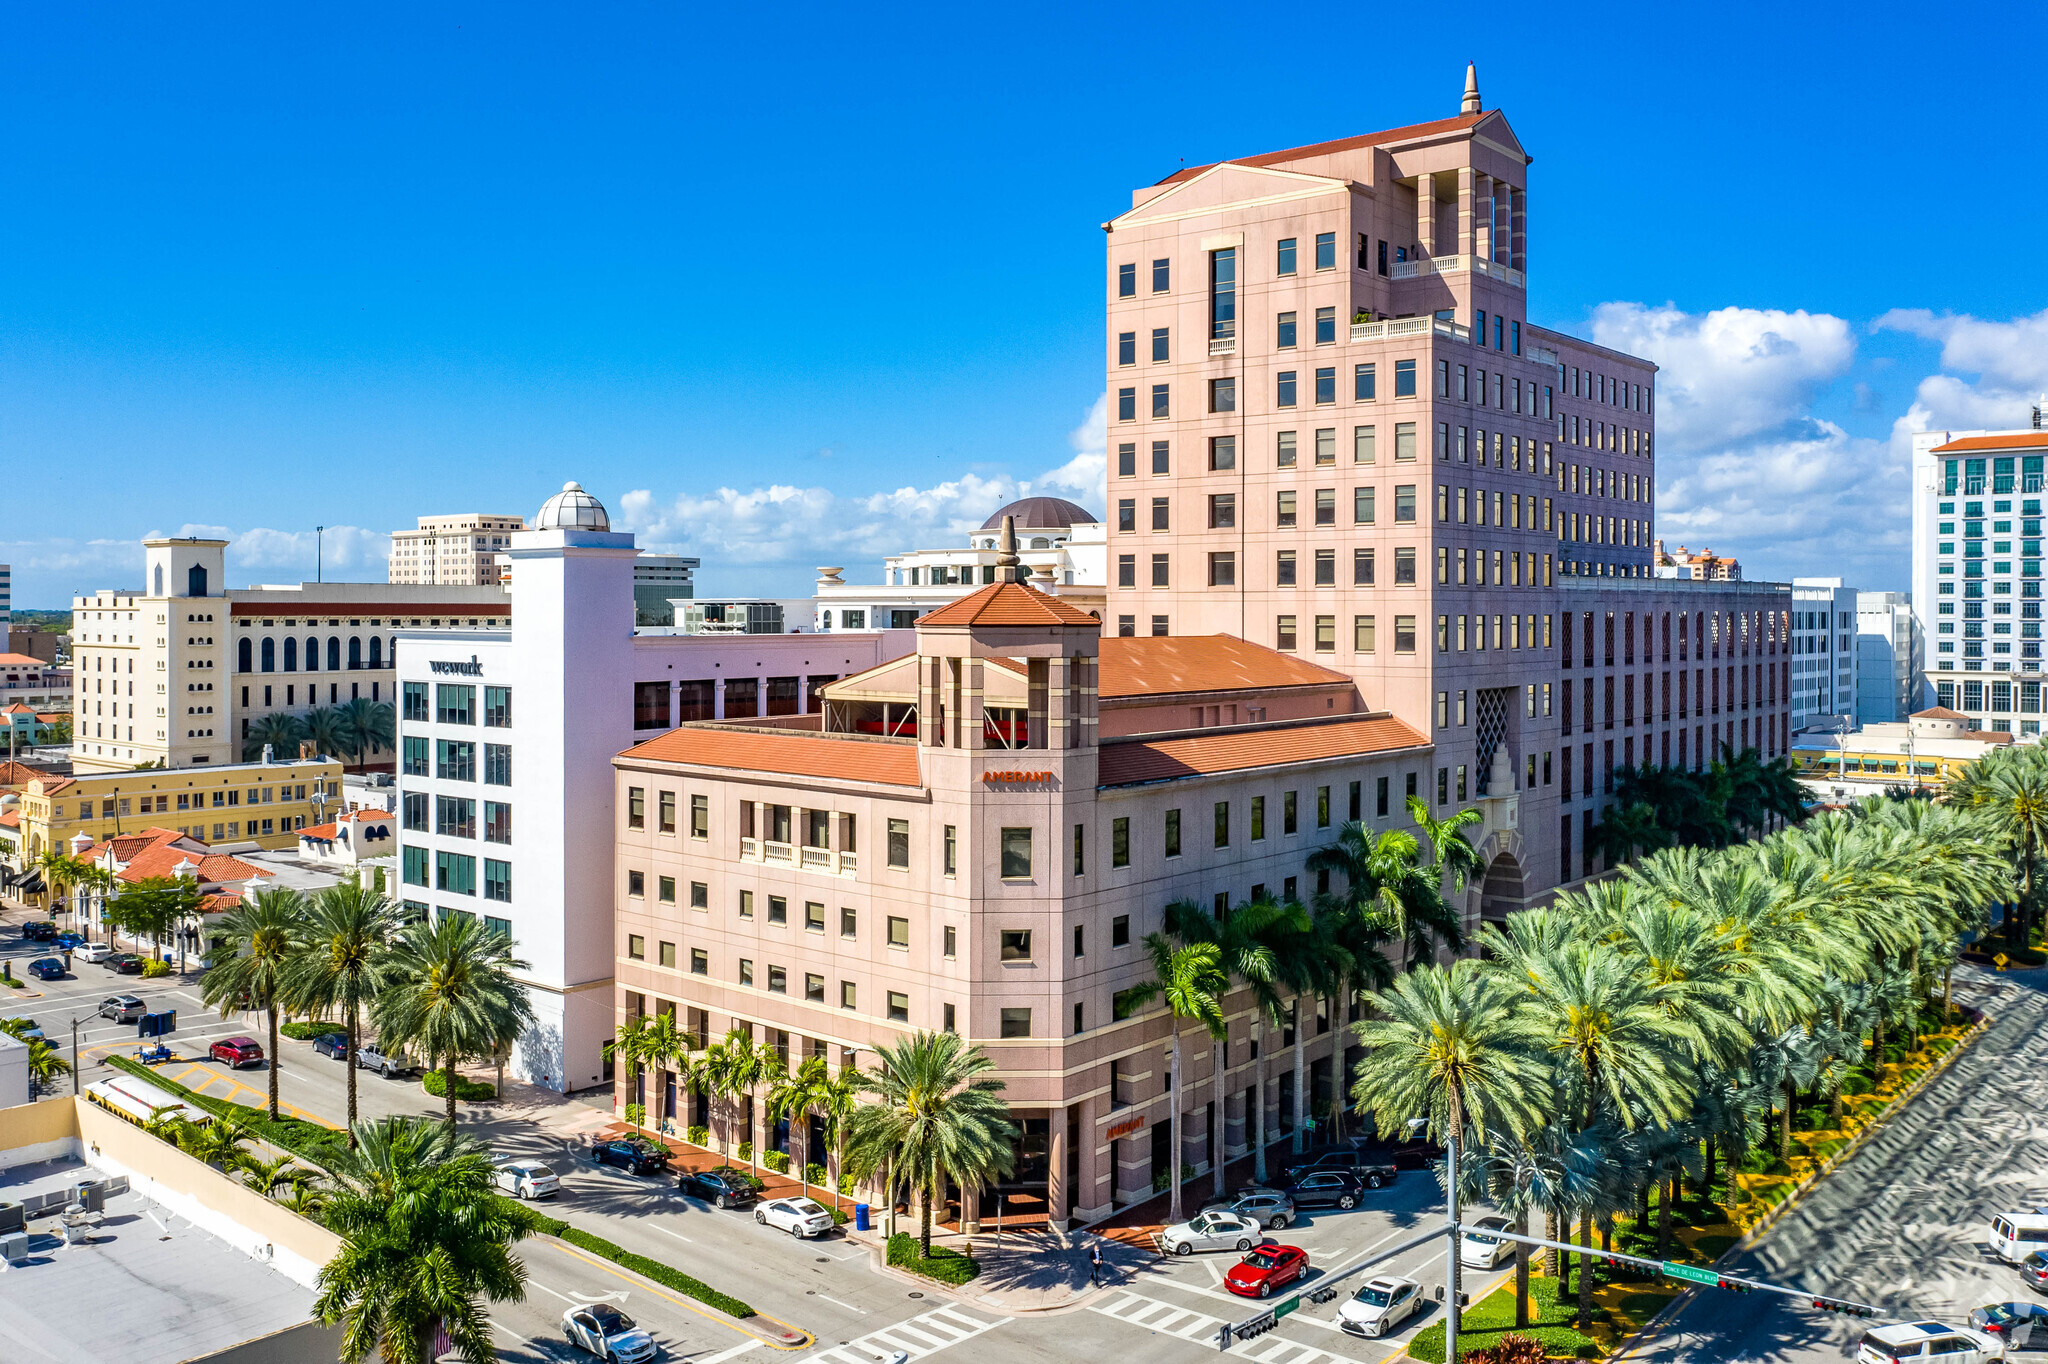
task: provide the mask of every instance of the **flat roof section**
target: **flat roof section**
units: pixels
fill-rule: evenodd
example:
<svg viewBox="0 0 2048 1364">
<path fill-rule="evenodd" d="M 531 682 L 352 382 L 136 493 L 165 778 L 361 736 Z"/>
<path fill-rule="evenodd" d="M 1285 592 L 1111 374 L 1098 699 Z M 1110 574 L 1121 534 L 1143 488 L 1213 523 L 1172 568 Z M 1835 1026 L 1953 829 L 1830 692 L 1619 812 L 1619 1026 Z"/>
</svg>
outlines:
<svg viewBox="0 0 2048 1364">
<path fill-rule="evenodd" d="M 32 1220 L 28 1263 L 0 1273 L 0 1356 L 13 1364 L 72 1364 L 81 1359 L 118 1361 L 122 1364 L 177 1364 L 303 1323 L 310 1317 L 315 1296 L 308 1290 L 131 1190 L 107 1199 L 100 1241 L 67 1246 L 57 1223 L 45 1216 Z M 0 1200 L 19 1202 L 106 1175 L 75 1158 L 0 1169 Z"/>
</svg>

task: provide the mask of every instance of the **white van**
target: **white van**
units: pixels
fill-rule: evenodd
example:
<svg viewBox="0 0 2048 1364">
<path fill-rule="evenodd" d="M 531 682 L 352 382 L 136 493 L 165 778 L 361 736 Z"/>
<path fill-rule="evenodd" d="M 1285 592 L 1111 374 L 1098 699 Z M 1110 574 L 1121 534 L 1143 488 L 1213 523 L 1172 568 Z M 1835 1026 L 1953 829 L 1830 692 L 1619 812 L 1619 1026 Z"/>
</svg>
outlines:
<svg viewBox="0 0 2048 1364">
<path fill-rule="evenodd" d="M 2040 1208 L 2030 1212 L 2017 1212 L 1993 1216 L 1987 1244 L 1994 1254 L 2008 1263 L 2016 1265 L 2034 1252 L 2048 1252 L 2048 1208 Z"/>
</svg>

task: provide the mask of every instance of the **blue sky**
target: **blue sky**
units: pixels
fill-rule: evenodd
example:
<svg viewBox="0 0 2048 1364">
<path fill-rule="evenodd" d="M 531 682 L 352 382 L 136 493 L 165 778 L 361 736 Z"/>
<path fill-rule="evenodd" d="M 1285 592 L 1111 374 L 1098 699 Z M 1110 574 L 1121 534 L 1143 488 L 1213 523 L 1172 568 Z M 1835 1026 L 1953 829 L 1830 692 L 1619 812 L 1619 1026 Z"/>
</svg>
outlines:
<svg viewBox="0 0 2048 1364">
<path fill-rule="evenodd" d="M 61 606 L 72 592 L 138 579 L 141 535 L 205 525 L 236 536 L 232 575 L 256 582 L 310 577 L 315 522 L 345 576 L 381 578 L 382 534 L 426 512 L 531 510 L 565 478 L 579 478 L 652 542 L 704 556 L 708 591 L 800 594 L 820 561 L 873 581 L 880 553 L 951 537 L 1026 485 L 1101 502 L 1086 417 L 1100 395 L 1100 222 L 1173 168 L 1454 113 L 1467 58 L 1531 152 L 1532 318 L 1650 354 L 1664 365 L 1659 532 L 1741 555 L 1751 577 L 1838 571 L 1867 587 L 1904 587 L 1903 427 L 2016 425 L 2048 378 L 2048 307 L 2030 186 L 2044 162 L 2034 71 L 2038 8 L 1722 8 L 1708 27 L 1669 7 L 1522 7 L 1443 22 L 1382 11 L 1264 11 L 1201 5 L 691 11 L 657 6 L 159 7 L 15 7 L 0 62 L 0 455 L 14 493 L 0 531 L 19 606 Z"/>
</svg>

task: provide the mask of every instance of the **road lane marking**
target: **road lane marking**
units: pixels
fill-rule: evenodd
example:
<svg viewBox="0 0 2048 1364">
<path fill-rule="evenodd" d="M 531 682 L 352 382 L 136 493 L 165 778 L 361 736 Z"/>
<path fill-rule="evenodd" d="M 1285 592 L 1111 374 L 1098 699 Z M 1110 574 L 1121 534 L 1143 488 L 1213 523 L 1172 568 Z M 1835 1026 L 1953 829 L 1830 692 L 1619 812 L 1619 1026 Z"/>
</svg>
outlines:
<svg viewBox="0 0 2048 1364">
<path fill-rule="evenodd" d="M 762 1342 L 756 1339 L 751 1339 L 701 1360 L 695 1361 L 695 1364 L 720 1364 L 748 1351 L 758 1348 Z"/>
<path fill-rule="evenodd" d="M 878 1359 L 896 1350 L 903 1350 L 914 1361 L 934 1355 L 962 1341 L 969 1340 L 1001 1325 L 1009 1318 L 988 1322 L 972 1316 L 958 1308 L 949 1306 L 873 1331 L 846 1344 L 819 1351 L 807 1357 L 802 1364 L 875 1364 Z M 963 1333 L 952 1339 L 941 1339 L 941 1333 L 947 1331 Z M 925 1340 L 939 1341 L 928 1348 L 921 1343 Z"/>
<path fill-rule="evenodd" d="M 869 1315 L 868 1309 L 863 1309 L 824 1294 L 817 1294 L 822 1300 L 833 1303 L 861 1315 Z"/>
<path fill-rule="evenodd" d="M 802 1335 L 804 1343 L 793 1346 L 784 1346 L 754 1334 L 725 1316 L 711 1312 L 658 1286 L 643 1289 L 707 1320 L 779 1350 L 800 1351 L 815 1343 L 815 1338 L 808 1332 L 763 1313 L 755 1313 L 759 1319 Z M 584 1253 L 566 1243 L 550 1239 L 544 1243 L 567 1255 L 631 1285 L 652 1284 L 652 1280 L 630 1277 L 621 1269 Z"/>
<path fill-rule="evenodd" d="M 692 1239 L 657 1224 L 649 1223 L 652 1229 L 662 1232 L 688 1244 L 696 1244 Z"/>
</svg>

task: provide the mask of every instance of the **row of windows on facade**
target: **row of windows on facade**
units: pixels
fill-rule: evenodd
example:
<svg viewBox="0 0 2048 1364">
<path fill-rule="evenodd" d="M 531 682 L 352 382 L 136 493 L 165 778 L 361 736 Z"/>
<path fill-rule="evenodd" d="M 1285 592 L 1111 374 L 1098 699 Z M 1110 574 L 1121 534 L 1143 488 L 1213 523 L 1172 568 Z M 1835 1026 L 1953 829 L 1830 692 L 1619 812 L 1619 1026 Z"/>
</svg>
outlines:
<svg viewBox="0 0 2048 1364">
<path fill-rule="evenodd" d="M 1552 555 L 1527 552 L 1440 547 L 1436 551 L 1436 581 L 1439 585 L 1469 587 L 1530 587 L 1554 585 L 1554 560 Z M 1211 587 L 1238 587 L 1238 556 L 1236 551 L 1215 551 L 1206 554 L 1206 584 Z M 1331 587 L 1337 586 L 1338 550 L 1312 550 L 1308 586 Z M 1351 586 L 1377 586 L 1378 551 L 1372 547 L 1351 550 Z M 1300 585 L 1301 558 L 1295 550 L 1276 550 L 1271 588 L 1286 588 Z M 1416 586 L 1417 557 L 1414 547 L 1393 547 L 1391 586 Z M 1151 555 L 1149 587 L 1171 588 L 1172 555 L 1163 553 Z M 1117 588 L 1137 588 L 1137 555 L 1118 555 Z"/>
<path fill-rule="evenodd" d="M 1489 489 L 1437 484 L 1436 519 L 1439 523 L 1497 527 L 1501 529 L 1551 533 L 1555 519 L 1552 498 L 1542 498 L 1540 523 L 1536 495 L 1491 490 L 1489 515 Z M 1238 529 L 1239 495 L 1235 493 L 1205 494 L 1206 529 Z M 1273 529 L 1287 529 L 1302 526 L 1300 493 L 1292 488 L 1275 491 Z M 1338 522 L 1338 488 L 1311 490 L 1311 525 L 1334 527 Z M 1378 487 L 1358 485 L 1352 489 L 1352 525 L 1377 525 Z M 1393 486 L 1393 525 L 1416 523 L 1417 484 Z M 1172 523 L 1171 496 L 1150 498 L 1149 530 L 1169 531 Z M 1117 503 L 1117 533 L 1132 534 L 1137 532 L 1137 499 L 1129 498 Z M 1588 539 L 1600 538 L 1591 529 L 1597 518 L 1587 514 Z M 1560 531 L 1559 540 L 1580 538 Z"/>
<path fill-rule="evenodd" d="M 1781 693 L 1789 698 L 1793 694 L 1787 666 L 1758 663 L 1703 669 L 1676 669 L 1676 719 L 1722 715 L 1725 681 L 1726 713 L 1737 714 L 1755 708 L 1776 707 Z M 1638 723 L 1636 674 L 1601 678 L 1600 705 L 1596 711 L 1595 678 L 1559 682 L 1560 731 L 1569 735 L 1576 719 L 1581 730 L 1632 728 Z M 1645 725 L 1674 719 L 1672 671 L 1641 673 L 1640 722 Z M 1551 683 L 1541 684 L 1541 714 L 1551 715 Z M 1448 707 L 1447 693 L 1438 692 L 1438 724 L 1443 726 Z M 1529 687 L 1528 715 L 1536 715 L 1539 698 L 1534 684 Z M 1463 715 L 1463 693 L 1458 693 L 1458 712 Z"/>
<path fill-rule="evenodd" d="M 1676 660 L 1730 658 L 1779 654 L 1780 644 L 1791 637 L 1791 612 L 1773 609 L 1768 611 L 1642 612 L 1640 643 L 1643 662 L 1652 662 L 1660 648 L 1662 663 L 1673 662 L 1675 637 Z M 1575 665 L 1571 611 L 1559 616 L 1563 667 L 1595 666 L 1596 657 L 1608 668 L 1617 664 L 1617 640 L 1621 665 L 1633 666 L 1637 658 L 1637 611 L 1580 612 L 1579 633 L 1583 645 Z"/>
<path fill-rule="evenodd" d="M 283 705 L 290 707 L 299 705 L 297 684 L 286 684 L 283 688 L 284 696 Z M 274 697 L 276 687 L 264 684 L 261 689 L 261 705 L 267 708 L 276 704 Z M 310 706 L 318 704 L 318 683 L 306 683 L 304 703 Z M 247 685 L 240 687 L 240 703 L 245 709 L 251 706 L 252 688 Z M 329 704 L 339 704 L 339 683 L 329 683 Z M 371 685 L 371 701 L 381 701 L 381 682 L 372 681 Z M 351 700 L 360 698 L 360 682 L 350 682 Z M 212 706 L 202 708 L 195 707 L 188 710 L 187 714 L 212 713 Z M 251 721 L 245 717 L 241 723 L 242 737 L 247 738 Z M 188 687 L 188 691 L 212 691 L 212 684 Z"/>
<path fill-rule="evenodd" d="M 477 743 L 464 740 L 431 740 L 425 737 L 407 735 L 401 739 L 401 770 L 403 775 L 465 782 L 477 780 Z M 483 784 L 510 786 L 511 782 L 511 746 L 485 743 L 483 749 Z"/>
<path fill-rule="evenodd" d="M 286 785 L 221 788 L 206 791 L 134 797 L 136 814 L 180 812 L 205 808 L 222 808 L 307 800 L 309 784 L 295 783 Z M 105 797 L 98 800 L 99 818 L 106 819 L 131 816 L 131 797 Z M 77 818 L 84 821 L 95 818 L 95 801 L 88 799 L 77 803 Z M 57 818 L 62 819 L 66 802 L 57 802 L 53 807 Z M 322 794 L 322 783 L 311 783 L 311 789 L 316 796 Z"/>
<path fill-rule="evenodd" d="M 1951 497 L 2040 493 L 2048 489 L 2044 484 L 2044 456 L 2027 456 L 1959 459 L 1950 457 L 1943 461 L 1941 495 Z M 1965 515 L 1982 515 L 1981 511 L 1966 511 Z M 1945 505 L 1941 510 L 1945 515 L 1952 509 Z"/>
<path fill-rule="evenodd" d="M 1275 314 L 1274 347 L 1277 351 L 1300 348 L 1299 312 L 1290 310 Z M 1315 309 L 1312 325 L 1313 344 L 1318 346 L 1338 344 L 1338 308 L 1327 306 Z M 1172 363 L 1171 327 L 1153 327 L 1149 334 L 1149 358 L 1152 363 Z M 1117 367 L 1135 367 L 1138 363 L 1139 339 L 1136 330 L 1117 333 Z M 1454 367 L 1457 375 L 1455 393 L 1459 401 L 1475 401 L 1474 366 L 1461 364 Z M 1513 354 L 1520 355 L 1520 323 L 1495 317 L 1496 327 L 1506 326 L 1508 331 L 1497 339 L 1495 349 L 1511 349 Z M 1476 368 L 1476 401 L 1484 405 L 1488 400 L 1487 370 Z M 1495 406 L 1502 405 L 1503 386 L 1517 382 L 1496 372 L 1491 392 Z M 1439 391 L 1439 396 L 1452 396 L 1453 390 L 1448 381 Z M 1477 313 L 1478 324 L 1483 333 L 1485 312 Z M 1437 361 L 1440 367 L 1450 367 L 1449 359 Z M 1359 393 L 1362 401 L 1372 395 Z M 1371 364 L 1359 367 L 1370 372 Z M 1401 361 L 1412 367 L 1414 361 Z"/>
<path fill-rule="evenodd" d="M 218 842 L 246 837 L 251 838 L 291 833 L 307 828 L 307 819 L 303 816 L 282 816 L 242 822 L 231 821 L 211 824 L 211 841 Z M 179 832 L 203 841 L 207 840 L 207 825 L 196 824 L 191 826 L 177 826 Z"/>
<path fill-rule="evenodd" d="M 478 803 L 474 798 L 413 792 L 404 792 L 401 803 L 403 828 L 412 832 L 432 832 L 438 836 L 471 839 L 478 837 Z M 510 844 L 512 840 L 510 803 L 485 800 L 482 804 L 482 839 L 489 843 Z M 431 798 L 433 817 L 430 828 L 429 816 Z"/>
<path fill-rule="evenodd" d="M 237 672 L 300 672 L 301 655 L 298 638 L 289 636 L 282 639 L 282 664 L 279 668 L 279 639 L 266 636 L 259 641 L 245 636 L 237 641 Z M 362 636 L 350 636 L 346 643 L 346 664 L 342 637 L 330 636 L 326 642 L 326 669 L 330 671 L 351 670 L 381 670 L 387 666 L 384 638 L 374 635 L 369 638 L 366 658 Z M 314 635 L 304 640 L 304 671 L 321 671 L 321 640 Z"/>
<path fill-rule="evenodd" d="M 839 678 L 837 674 L 814 674 L 768 678 L 734 677 L 723 679 L 724 718 L 791 715 L 818 710 L 822 688 Z M 665 729 L 675 724 L 716 719 L 720 682 L 717 678 L 634 683 L 633 722 L 634 730 Z M 676 707 L 671 716 L 671 693 Z"/>
<path fill-rule="evenodd" d="M 431 850 L 416 844 L 406 844 L 402 849 L 402 877 L 404 884 L 464 895 L 477 895 L 476 856 L 443 850 Z M 512 899 L 510 861 L 485 858 L 483 862 L 483 899 L 508 903 Z"/>
<path fill-rule="evenodd" d="M 1558 492 L 1647 503 L 1653 499 L 1650 475 L 1573 462 L 1555 463 L 1550 443 L 1495 430 L 1490 448 L 1493 467 L 1555 478 Z M 1489 460 L 1488 432 L 1483 428 L 1469 428 L 1445 422 L 1435 425 L 1434 452 L 1439 462 L 1488 466 Z M 1234 434 L 1206 437 L 1208 472 L 1229 472 L 1238 469 L 1238 439 Z M 1407 422 L 1393 425 L 1393 462 L 1412 463 L 1418 459 L 1417 423 Z M 1377 465 L 1377 424 L 1353 427 L 1353 465 Z M 1319 428 L 1313 432 L 1313 464 L 1320 469 L 1337 466 L 1338 428 Z M 1296 431 L 1276 432 L 1275 469 L 1299 468 L 1300 451 Z M 1172 475 L 1172 443 L 1167 439 L 1150 441 L 1150 473 L 1156 477 Z M 1119 442 L 1117 456 L 1117 477 L 1137 477 L 1138 443 Z"/>
<path fill-rule="evenodd" d="M 1998 680 L 1987 682 L 1982 680 L 1954 681 L 1937 681 L 1938 704 L 1946 708 L 1977 712 L 1995 712 L 2039 715 L 2043 713 L 2042 682 Z M 2036 729 L 2022 732 L 2040 732 Z"/>
<path fill-rule="evenodd" d="M 402 685 L 403 720 L 409 723 L 434 723 L 448 725 L 476 725 L 480 719 L 477 704 L 478 687 L 470 684 L 432 684 L 408 681 Z M 481 722 L 484 727 L 508 728 L 511 724 L 510 687 L 488 685 L 481 688 L 483 695 Z M 430 684 L 432 688 L 432 702 L 430 706 Z"/>
</svg>

